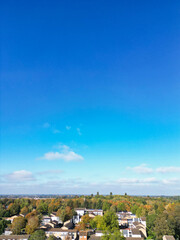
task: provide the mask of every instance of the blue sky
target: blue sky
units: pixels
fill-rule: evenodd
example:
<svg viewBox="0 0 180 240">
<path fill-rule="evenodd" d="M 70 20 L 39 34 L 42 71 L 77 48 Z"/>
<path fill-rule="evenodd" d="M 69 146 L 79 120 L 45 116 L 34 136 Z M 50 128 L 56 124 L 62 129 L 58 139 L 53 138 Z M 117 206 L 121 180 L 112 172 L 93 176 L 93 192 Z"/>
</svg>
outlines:
<svg viewBox="0 0 180 240">
<path fill-rule="evenodd" d="M 1 2 L 1 107 L 1 193 L 55 193 L 59 194 L 70 193 L 89 194 L 99 192 L 105 194 L 111 192 L 121 194 L 125 192 L 129 194 L 180 194 L 180 94 L 179 48 L 180 36 L 180 1 L 66 1 L 9 1 Z"/>
</svg>

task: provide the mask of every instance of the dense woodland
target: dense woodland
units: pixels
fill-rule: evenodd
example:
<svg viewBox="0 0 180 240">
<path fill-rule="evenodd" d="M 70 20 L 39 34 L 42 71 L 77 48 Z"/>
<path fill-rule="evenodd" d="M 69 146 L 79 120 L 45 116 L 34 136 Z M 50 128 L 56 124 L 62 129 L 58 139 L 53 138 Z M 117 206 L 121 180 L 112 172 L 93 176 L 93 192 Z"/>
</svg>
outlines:
<svg viewBox="0 0 180 240">
<path fill-rule="evenodd" d="M 111 194 L 108 196 L 98 195 L 84 196 L 76 196 L 72 198 L 62 198 L 64 197 L 39 199 L 25 198 L 0 198 L 0 234 L 2 234 L 7 226 L 11 228 L 14 234 L 18 234 L 25 233 L 35 235 L 40 234 L 36 230 L 40 225 L 41 217 L 56 211 L 63 222 L 72 218 L 75 213 L 74 208 L 84 207 L 82 208 L 104 209 L 104 217 L 97 216 L 92 221 L 88 215 L 83 216 L 82 220 L 78 228 L 83 230 L 89 228 L 95 228 L 110 232 L 114 232 L 118 229 L 116 213 L 118 211 L 130 211 L 140 217 L 146 217 L 148 239 L 161 240 L 163 235 L 172 235 L 177 239 L 180 235 L 180 201 L 178 197 L 141 197 L 129 196 L 126 194 L 123 196 Z M 4 219 L 8 217 L 20 214 L 26 215 L 24 217 L 20 216 L 14 220 L 12 224 Z"/>
</svg>

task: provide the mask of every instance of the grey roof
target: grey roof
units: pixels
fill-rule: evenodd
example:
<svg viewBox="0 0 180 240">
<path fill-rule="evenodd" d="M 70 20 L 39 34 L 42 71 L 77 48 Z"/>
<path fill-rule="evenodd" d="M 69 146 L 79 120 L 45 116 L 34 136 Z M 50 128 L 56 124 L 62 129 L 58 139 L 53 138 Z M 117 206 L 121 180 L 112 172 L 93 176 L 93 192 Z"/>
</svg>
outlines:
<svg viewBox="0 0 180 240">
<path fill-rule="evenodd" d="M 73 210 L 85 210 L 87 208 L 76 208 Z"/>
<path fill-rule="evenodd" d="M 102 238 L 99 236 L 95 236 L 95 234 L 91 235 L 88 239 L 89 240 L 100 240 Z"/>
<path fill-rule="evenodd" d="M 64 228 L 65 227 L 69 229 L 72 229 L 74 226 L 75 225 L 71 222 L 67 222 L 69 223 L 64 224 Z"/>
<path fill-rule="evenodd" d="M 175 238 L 171 235 L 164 235 L 163 238 L 164 238 L 165 236 L 166 240 L 175 240 Z"/>
<path fill-rule="evenodd" d="M 133 229 L 132 230 L 132 234 L 135 235 L 141 235 L 140 231 L 138 230 L 140 229 L 135 228 Z"/>
<path fill-rule="evenodd" d="M 70 229 L 64 230 L 60 228 L 49 228 L 51 229 L 47 229 L 49 230 L 45 232 L 76 232 L 78 231 L 74 229 Z"/>
<path fill-rule="evenodd" d="M 136 226 L 142 224 L 139 222 L 133 222 L 134 223 L 132 224 Z"/>
<path fill-rule="evenodd" d="M 144 238 L 131 237 L 126 237 L 126 240 L 144 240 Z"/>
<path fill-rule="evenodd" d="M 14 240 L 19 239 L 19 240 L 23 239 L 21 240 L 28 239 L 29 239 L 30 235 L 0 235 L 0 238 L 1 240 L 6 239 L 10 240 L 10 239 Z"/>
</svg>

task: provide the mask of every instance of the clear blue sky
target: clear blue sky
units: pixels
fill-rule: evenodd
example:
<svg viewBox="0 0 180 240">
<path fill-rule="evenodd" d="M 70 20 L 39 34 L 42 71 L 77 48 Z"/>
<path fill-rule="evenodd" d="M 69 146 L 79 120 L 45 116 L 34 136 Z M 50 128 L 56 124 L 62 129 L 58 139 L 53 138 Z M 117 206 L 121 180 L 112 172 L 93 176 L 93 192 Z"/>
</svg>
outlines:
<svg viewBox="0 0 180 240">
<path fill-rule="evenodd" d="M 176 0 L 172 1 L 161 0 L 141 1 L 122 0 L 118 1 L 71 1 L 12 1 L 1 1 L 0 13 L 1 17 L 1 64 L 0 68 L 1 86 L 1 184 L 0 189 L 2 193 L 97 193 L 107 193 L 111 192 L 122 194 L 126 192 L 130 194 L 180 194 L 180 69 L 180 2 Z"/>
</svg>

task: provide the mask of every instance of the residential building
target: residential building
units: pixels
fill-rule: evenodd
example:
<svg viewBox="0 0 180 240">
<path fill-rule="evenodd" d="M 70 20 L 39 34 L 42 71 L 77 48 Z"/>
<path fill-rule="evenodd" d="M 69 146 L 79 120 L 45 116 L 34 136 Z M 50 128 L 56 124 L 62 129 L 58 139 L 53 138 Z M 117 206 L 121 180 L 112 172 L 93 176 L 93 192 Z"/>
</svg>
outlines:
<svg viewBox="0 0 180 240">
<path fill-rule="evenodd" d="M 164 235 L 163 238 L 163 240 L 175 240 L 175 238 L 171 235 Z"/>
<path fill-rule="evenodd" d="M 31 235 L 0 235 L 0 240 L 28 240 L 30 236 Z"/>
<path fill-rule="evenodd" d="M 46 230 L 45 233 L 48 238 L 50 235 L 54 235 L 55 237 L 60 238 L 63 240 L 67 239 L 65 238 L 69 236 L 74 240 L 77 239 L 78 234 L 76 233 L 78 233 L 77 230 L 73 229 L 74 230 L 68 229 L 69 230 L 64 230 L 60 228 L 53 228 Z"/>
</svg>

